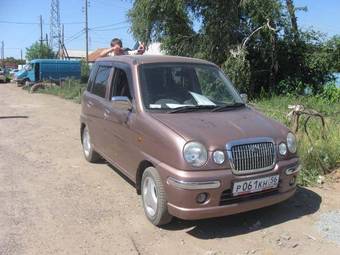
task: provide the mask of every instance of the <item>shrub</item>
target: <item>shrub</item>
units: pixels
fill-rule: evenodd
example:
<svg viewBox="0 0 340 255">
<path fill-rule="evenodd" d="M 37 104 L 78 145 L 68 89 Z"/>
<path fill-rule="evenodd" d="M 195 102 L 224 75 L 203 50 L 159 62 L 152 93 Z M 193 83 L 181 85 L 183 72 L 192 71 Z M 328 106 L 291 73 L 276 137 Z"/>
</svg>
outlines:
<svg viewBox="0 0 340 255">
<path fill-rule="evenodd" d="M 90 73 L 90 67 L 88 63 L 83 59 L 82 59 L 80 63 L 81 63 L 81 82 L 83 83 L 87 83 Z"/>
<path fill-rule="evenodd" d="M 323 98 L 323 99 L 327 100 L 331 103 L 340 103 L 340 88 L 337 88 L 335 83 L 327 83 L 323 88 L 323 90 L 319 97 Z"/>
<path fill-rule="evenodd" d="M 287 117 L 287 113 L 289 112 L 288 105 L 301 104 L 307 108 L 311 108 L 321 113 L 325 116 L 326 126 L 325 131 L 326 137 L 322 138 L 322 127 L 321 122 L 317 119 L 313 119 L 308 122 L 308 132 L 312 141 L 312 144 L 309 140 L 302 127 L 297 134 L 298 142 L 298 152 L 302 165 L 302 169 L 299 178 L 299 183 L 302 185 L 314 185 L 319 175 L 322 175 L 335 169 L 340 162 L 340 115 L 338 114 L 340 110 L 340 103 L 330 103 L 329 99 L 323 98 L 329 93 L 325 91 L 326 95 L 316 96 L 296 96 L 292 95 L 288 96 L 276 96 L 255 101 L 256 107 L 270 117 L 277 120 L 289 127 L 289 126 L 293 125 Z M 305 117 L 301 117 L 301 122 L 305 121 Z"/>
<path fill-rule="evenodd" d="M 54 86 L 47 88 L 43 89 L 39 89 L 38 92 L 43 93 L 55 95 L 66 99 L 76 101 L 74 102 L 80 103 L 81 97 L 86 88 L 87 84 L 81 83 L 80 81 L 76 80 L 67 80 L 61 85 L 63 86 Z"/>
</svg>

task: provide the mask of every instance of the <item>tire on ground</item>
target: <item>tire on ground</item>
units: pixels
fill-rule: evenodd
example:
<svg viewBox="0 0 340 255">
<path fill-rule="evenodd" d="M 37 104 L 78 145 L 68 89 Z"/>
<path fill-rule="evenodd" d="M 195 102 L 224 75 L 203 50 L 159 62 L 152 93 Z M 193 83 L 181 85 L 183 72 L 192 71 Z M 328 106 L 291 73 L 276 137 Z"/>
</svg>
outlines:
<svg viewBox="0 0 340 255">
<path fill-rule="evenodd" d="M 81 137 L 82 141 L 83 151 L 85 158 L 88 162 L 95 163 L 99 161 L 101 157 L 100 156 L 93 148 L 92 143 L 91 145 L 91 140 L 89 131 L 87 127 L 88 126 L 85 126 L 82 132 L 82 136 Z M 89 146 L 90 144 L 88 155 L 85 151 L 84 144 L 84 132 L 88 132 L 89 142 Z"/>
<path fill-rule="evenodd" d="M 172 217 L 168 212 L 166 194 L 164 186 L 160 176 L 157 170 L 153 167 L 147 167 L 143 173 L 141 184 L 142 192 L 142 197 L 143 207 L 146 215 L 150 222 L 156 226 L 159 226 L 167 224 L 172 221 Z M 153 180 L 155 184 L 157 192 L 157 209 L 155 214 L 153 217 L 148 214 L 145 206 L 143 194 L 144 184 L 146 177 L 151 177 Z"/>
</svg>

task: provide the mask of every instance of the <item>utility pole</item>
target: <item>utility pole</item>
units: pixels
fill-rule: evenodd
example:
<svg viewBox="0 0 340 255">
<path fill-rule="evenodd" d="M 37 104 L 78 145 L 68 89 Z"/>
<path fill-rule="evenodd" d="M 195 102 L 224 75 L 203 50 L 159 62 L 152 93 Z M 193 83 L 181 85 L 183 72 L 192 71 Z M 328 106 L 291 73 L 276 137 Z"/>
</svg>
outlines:
<svg viewBox="0 0 340 255">
<path fill-rule="evenodd" d="M 42 15 L 40 15 L 40 53 L 42 57 L 43 53 L 43 47 L 42 49 L 43 45 L 43 30 L 42 19 Z"/>
<path fill-rule="evenodd" d="M 20 51 L 21 60 L 23 60 L 23 53 L 21 48 Z"/>
<path fill-rule="evenodd" d="M 45 38 L 46 43 L 46 46 L 49 47 L 48 35 L 47 32 L 45 37 L 46 39 Z"/>
<path fill-rule="evenodd" d="M 4 41 L 2 41 L 1 44 L 1 56 L 2 64 L 4 67 L 4 57 L 5 59 L 4 54 Z"/>
<path fill-rule="evenodd" d="M 61 55 L 62 59 L 65 59 L 64 44 L 64 24 L 62 24 L 61 40 Z"/>
<path fill-rule="evenodd" d="M 88 64 L 88 2 L 87 0 L 83 0 L 85 1 L 85 25 L 86 41 L 86 61 Z"/>
</svg>

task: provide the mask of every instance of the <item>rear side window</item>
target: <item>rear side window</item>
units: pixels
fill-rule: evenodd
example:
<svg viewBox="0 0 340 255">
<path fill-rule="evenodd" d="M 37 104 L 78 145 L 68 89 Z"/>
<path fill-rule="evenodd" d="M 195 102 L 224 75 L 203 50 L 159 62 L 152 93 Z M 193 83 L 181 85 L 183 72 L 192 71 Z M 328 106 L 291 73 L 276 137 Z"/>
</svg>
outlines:
<svg viewBox="0 0 340 255">
<path fill-rule="evenodd" d="M 97 65 L 93 65 L 91 69 L 90 75 L 88 80 L 87 91 L 91 92 L 94 80 L 97 70 L 98 66 Z"/>
<path fill-rule="evenodd" d="M 111 67 L 107 66 L 99 66 L 94 83 L 92 89 L 92 93 L 99 96 L 103 98 L 105 98 L 106 91 L 106 87 L 107 83 L 110 73 Z"/>
</svg>

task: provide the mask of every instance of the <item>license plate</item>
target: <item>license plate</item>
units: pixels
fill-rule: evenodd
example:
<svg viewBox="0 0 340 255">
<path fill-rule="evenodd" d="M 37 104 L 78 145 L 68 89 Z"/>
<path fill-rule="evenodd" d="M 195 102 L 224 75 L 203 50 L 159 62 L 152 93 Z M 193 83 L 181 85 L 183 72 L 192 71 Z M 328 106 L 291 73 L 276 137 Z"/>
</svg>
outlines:
<svg viewBox="0 0 340 255">
<path fill-rule="evenodd" d="M 273 175 L 275 176 L 271 176 L 262 178 L 247 180 L 245 181 L 235 182 L 233 186 L 233 196 L 236 196 L 251 193 L 257 192 L 269 189 L 276 188 L 278 185 L 279 179 L 279 175 Z"/>
</svg>

